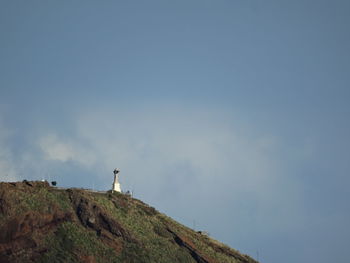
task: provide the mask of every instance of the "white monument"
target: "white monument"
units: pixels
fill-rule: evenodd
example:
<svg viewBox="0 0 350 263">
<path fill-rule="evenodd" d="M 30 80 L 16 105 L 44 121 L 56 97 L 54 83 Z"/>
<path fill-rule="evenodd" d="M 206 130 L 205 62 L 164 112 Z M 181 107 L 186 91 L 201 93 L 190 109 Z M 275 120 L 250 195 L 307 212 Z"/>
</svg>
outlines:
<svg viewBox="0 0 350 263">
<path fill-rule="evenodd" d="M 121 192 L 121 189 L 119 181 L 119 176 L 120 170 L 116 168 L 113 172 L 114 174 L 114 181 L 112 187 L 112 192 L 116 191 L 117 192 Z"/>
</svg>

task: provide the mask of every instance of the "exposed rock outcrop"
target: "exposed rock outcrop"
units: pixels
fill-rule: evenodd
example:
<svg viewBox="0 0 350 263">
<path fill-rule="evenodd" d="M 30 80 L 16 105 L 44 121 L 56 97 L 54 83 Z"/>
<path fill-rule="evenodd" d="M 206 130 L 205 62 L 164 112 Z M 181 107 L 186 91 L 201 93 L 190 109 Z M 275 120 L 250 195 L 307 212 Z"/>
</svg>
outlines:
<svg viewBox="0 0 350 263">
<path fill-rule="evenodd" d="M 118 222 L 106 211 L 99 206 L 90 199 L 84 195 L 84 191 L 78 190 L 69 190 L 68 191 L 70 199 L 74 208 L 77 217 L 83 226 L 91 229 L 95 231 L 98 236 L 109 246 L 115 249 L 119 252 L 122 248 L 122 245 L 118 238 L 120 238 L 125 241 L 128 242 L 138 243 L 136 239 L 132 236 L 130 232 L 126 229 Z"/>
<path fill-rule="evenodd" d="M 173 236 L 174 240 L 178 245 L 187 249 L 193 258 L 197 263 L 217 263 L 219 262 L 207 256 L 202 254 L 191 241 L 170 229 L 171 228 L 167 227 L 167 231 L 171 233 Z"/>
</svg>

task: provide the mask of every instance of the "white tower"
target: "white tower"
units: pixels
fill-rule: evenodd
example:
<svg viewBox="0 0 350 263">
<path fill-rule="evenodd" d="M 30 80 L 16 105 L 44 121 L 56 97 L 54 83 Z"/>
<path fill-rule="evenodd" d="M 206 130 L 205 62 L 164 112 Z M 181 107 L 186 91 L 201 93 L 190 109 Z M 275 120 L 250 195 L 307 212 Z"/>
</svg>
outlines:
<svg viewBox="0 0 350 263">
<path fill-rule="evenodd" d="M 112 192 L 116 191 L 117 192 L 121 192 L 121 189 L 119 181 L 119 176 L 120 170 L 116 168 L 113 172 L 114 174 L 114 181 L 112 187 Z"/>
</svg>

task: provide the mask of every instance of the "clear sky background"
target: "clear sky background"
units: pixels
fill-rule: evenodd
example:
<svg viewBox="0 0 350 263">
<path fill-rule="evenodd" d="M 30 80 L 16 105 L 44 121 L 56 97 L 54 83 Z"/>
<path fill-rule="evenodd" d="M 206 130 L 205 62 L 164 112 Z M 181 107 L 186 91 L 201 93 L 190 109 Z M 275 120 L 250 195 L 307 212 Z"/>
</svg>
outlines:
<svg viewBox="0 0 350 263">
<path fill-rule="evenodd" d="M 120 167 L 122 188 L 134 191 L 135 196 L 191 228 L 208 231 L 211 236 L 245 253 L 266 263 L 349 262 L 350 226 L 349 194 L 350 142 L 350 1 L 330 0 L 239 0 L 59 1 L 31 1 L 1 0 L 0 8 L 0 179 L 7 181 L 29 179 L 57 180 L 59 186 L 92 188 L 102 190 L 110 189 L 113 178 L 113 168 Z"/>
</svg>

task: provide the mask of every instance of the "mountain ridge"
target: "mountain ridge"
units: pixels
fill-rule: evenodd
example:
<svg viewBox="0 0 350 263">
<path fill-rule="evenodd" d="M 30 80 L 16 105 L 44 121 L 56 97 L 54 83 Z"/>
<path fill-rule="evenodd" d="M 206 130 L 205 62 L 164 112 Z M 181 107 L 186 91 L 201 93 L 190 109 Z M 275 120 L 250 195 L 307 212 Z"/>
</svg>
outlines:
<svg viewBox="0 0 350 263">
<path fill-rule="evenodd" d="M 256 263 L 257 261 L 205 235 L 182 225 L 143 202 L 128 195 L 109 191 L 102 193 L 76 188 L 61 189 L 50 186 L 48 182 L 30 181 L 0 183 L 0 262 L 6 263 L 15 262 L 78 262 L 97 263 L 132 262 L 139 263 L 156 262 L 223 263 L 229 262 L 238 263 Z"/>
</svg>

